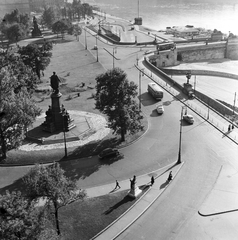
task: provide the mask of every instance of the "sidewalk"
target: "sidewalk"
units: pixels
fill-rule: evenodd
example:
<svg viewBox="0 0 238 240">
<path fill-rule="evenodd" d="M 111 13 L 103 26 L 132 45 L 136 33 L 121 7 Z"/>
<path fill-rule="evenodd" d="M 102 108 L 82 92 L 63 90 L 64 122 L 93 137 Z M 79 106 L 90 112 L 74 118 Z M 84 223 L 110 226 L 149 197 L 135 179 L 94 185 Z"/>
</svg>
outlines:
<svg viewBox="0 0 238 240">
<path fill-rule="evenodd" d="M 168 175 L 171 170 L 174 178 L 177 174 L 183 165 L 183 163 L 178 165 L 175 161 L 174 163 L 167 166 L 156 171 L 137 177 L 137 186 L 139 187 L 146 184 L 150 185 L 151 176 L 154 176 L 155 182 L 146 193 L 139 197 L 135 204 L 129 209 L 121 216 L 99 233 L 91 239 L 103 240 L 108 239 L 114 239 L 118 236 L 136 221 L 153 203 L 163 192 L 169 185 L 167 181 Z M 130 188 L 130 184 L 129 180 L 126 180 L 119 182 L 121 188 L 118 190 L 114 190 L 115 186 L 115 183 L 110 184 L 86 189 L 88 197 L 94 197 L 103 195 L 108 194 L 112 194 L 117 191 L 125 190 Z"/>
</svg>

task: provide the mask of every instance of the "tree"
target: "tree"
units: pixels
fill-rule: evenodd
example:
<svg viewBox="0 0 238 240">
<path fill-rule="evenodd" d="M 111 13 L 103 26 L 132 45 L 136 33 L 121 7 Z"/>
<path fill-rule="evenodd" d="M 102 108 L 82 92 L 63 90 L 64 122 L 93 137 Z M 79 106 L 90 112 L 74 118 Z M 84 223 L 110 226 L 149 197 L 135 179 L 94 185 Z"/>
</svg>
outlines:
<svg viewBox="0 0 238 240">
<path fill-rule="evenodd" d="M 37 115 L 39 115 L 41 111 L 36 105 L 32 98 L 32 92 L 35 87 L 37 79 L 36 75 L 28 67 L 24 65 L 20 58 L 14 55 L 6 55 L 2 54 L 0 57 L 0 63 L 2 67 L 0 70 L 0 112 L 4 112 L 6 113 L 2 118 L 0 124 L 0 150 L 3 158 L 6 158 L 6 154 L 8 150 L 16 148 L 21 145 L 22 141 L 24 138 L 24 131 L 29 125 L 33 123 Z"/>
<path fill-rule="evenodd" d="M 36 208 L 34 202 L 30 202 L 27 198 L 22 195 L 20 191 L 11 193 L 7 190 L 5 195 L 0 195 L 0 239 L 11 240 L 23 239 L 28 240 L 36 240 L 39 235 L 43 229 L 44 223 L 44 211 Z"/>
<path fill-rule="evenodd" d="M 53 208 L 56 226 L 57 232 L 60 236 L 60 231 L 58 213 L 59 208 L 64 206 L 75 200 L 82 199 L 86 196 L 85 191 L 80 189 L 77 194 L 76 182 L 68 178 L 64 175 L 64 171 L 60 167 L 58 163 L 54 163 L 54 164 L 50 166 L 38 165 L 31 169 L 29 173 L 25 176 L 23 180 L 26 185 L 26 190 L 30 198 L 33 199 L 45 198 L 48 206 L 52 206 Z"/>
<path fill-rule="evenodd" d="M 17 43 L 21 38 L 25 36 L 26 33 L 25 33 L 24 29 L 21 24 L 17 23 L 15 23 L 11 25 L 5 25 L 5 28 L 4 26 L 3 32 L 7 39 L 11 42 L 15 42 Z"/>
<path fill-rule="evenodd" d="M 67 30 L 68 31 L 71 26 L 70 26 L 71 24 L 65 20 L 60 20 L 56 22 L 52 25 L 52 31 L 55 33 L 57 33 L 57 36 L 60 32 L 63 40 L 64 34 Z"/>
<path fill-rule="evenodd" d="M 49 28 L 51 28 L 51 27 L 53 24 L 56 18 L 56 15 L 54 9 L 51 7 L 47 8 L 45 8 L 43 13 L 42 16 L 43 23 Z"/>
<path fill-rule="evenodd" d="M 35 44 L 28 44 L 27 46 L 19 47 L 18 52 L 20 55 L 25 65 L 28 66 L 34 71 L 40 80 L 40 71 L 44 71 L 49 64 L 50 63 L 50 59 L 52 55 L 51 51 L 53 47 L 52 43 L 50 42 L 44 42 L 42 46 Z"/>
<path fill-rule="evenodd" d="M 30 19 L 28 14 L 20 14 L 18 10 L 17 9 L 8 14 L 5 14 L 4 19 L 4 23 L 1 27 L 2 32 L 3 32 L 7 39 L 11 42 L 16 42 L 23 37 L 25 37 L 29 32 L 30 23 Z"/>
<path fill-rule="evenodd" d="M 121 134 L 121 141 L 125 141 L 125 133 L 134 134 L 142 129 L 143 131 L 143 126 L 141 124 L 141 120 L 143 117 L 139 109 L 138 105 L 134 99 L 137 94 L 137 85 L 133 82 L 128 81 L 126 73 L 119 68 L 115 68 L 108 71 L 104 74 L 99 75 L 96 79 L 97 83 L 96 88 L 96 93 L 95 97 L 96 103 L 95 105 L 97 109 L 108 116 L 109 127 L 115 131 L 112 133 Z"/>
<path fill-rule="evenodd" d="M 82 6 L 82 10 L 83 18 L 85 18 L 86 14 L 88 16 L 92 16 L 93 15 L 92 6 L 91 6 L 87 3 L 83 3 Z"/>
<path fill-rule="evenodd" d="M 75 14 L 77 14 L 78 18 L 79 21 L 80 19 L 81 14 L 82 16 L 82 8 L 83 8 L 81 4 L 81 1 L 79 0 L 73 0 L 72 4 L 72 8 Z"/>
</svg>

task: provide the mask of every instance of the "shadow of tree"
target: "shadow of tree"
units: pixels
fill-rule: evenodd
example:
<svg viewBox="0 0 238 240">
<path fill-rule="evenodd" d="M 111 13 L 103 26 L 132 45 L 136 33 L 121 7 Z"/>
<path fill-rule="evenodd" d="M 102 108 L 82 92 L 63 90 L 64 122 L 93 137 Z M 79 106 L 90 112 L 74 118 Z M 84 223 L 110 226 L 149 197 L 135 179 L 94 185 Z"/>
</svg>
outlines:
<svg viewBox="0 0 238 240">
<path fill-rule="evenodd" d="M 118 208 L 122 205 L 127 203 L 128 202 L 134 201 L 136 200 L 128 196 L 125 196 L 121 201 L 117 203 L 113 206 L 111 207 L 103 213 L 103 214 L 107 215 L 111 213 L 113 211 Z"/>
<path fill-rule="evenodd" d="M 1 195 L 5 195 L 7 189 L 9 192 L 16 191 L 22 191 L 20 192 L 24 195 L 26 195 L 26 186 L 24 182 L 23 183 L 23 178 L 19 178 L 21 179 L 18 179 L 12 183 L 13 184 L 7 186 L 0 189 L 0 193 Z"/>
<path fill-rule="evenodd" d="M 68 156 L 69 158 L 84 157 L 88 157 L 93 155 L 97 155 L 104 149 L 109 147 L 113 147 L 112 148 L 117 146 L 121 143 L 120 139 L 116 138 L 117 137 L 113 137 L 105 140 L 104 139 L 100 141 L 93 141 L 89 143 L 82 146 L 78 147 L 71 152 Z"/>
<path fill-rule="evenodd" d="M 148 93 L 146 92 L 142 94 L 138 97 L 140 99 L 143 106 L 147 106 L 152 105 L 158 102 Z"/>
</svg>

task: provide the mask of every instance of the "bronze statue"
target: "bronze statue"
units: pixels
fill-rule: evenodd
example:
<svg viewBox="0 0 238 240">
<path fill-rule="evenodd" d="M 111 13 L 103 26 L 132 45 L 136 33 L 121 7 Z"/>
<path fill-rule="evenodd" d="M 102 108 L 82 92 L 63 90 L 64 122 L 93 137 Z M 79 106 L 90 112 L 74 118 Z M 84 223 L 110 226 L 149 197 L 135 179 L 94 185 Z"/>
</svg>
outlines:
<svg viewBox="0 0 238 240">
<path fill-rule="evenodd" d="M 61 82 L 59 78 L 58 77 L 54 71 L 53 74 L 50 78 L 51 79 L 50 84 L 53 90 L 53 93 L 58 94 L 59 92 L 59 82 Z"/>
</svg>

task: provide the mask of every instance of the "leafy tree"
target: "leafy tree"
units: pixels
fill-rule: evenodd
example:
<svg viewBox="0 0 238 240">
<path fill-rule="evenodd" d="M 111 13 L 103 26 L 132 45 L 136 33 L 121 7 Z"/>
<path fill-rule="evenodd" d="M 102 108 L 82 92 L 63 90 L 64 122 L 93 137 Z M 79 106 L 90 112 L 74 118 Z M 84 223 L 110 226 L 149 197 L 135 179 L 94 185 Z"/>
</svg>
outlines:
<svg viewBox="0 0 238 240">
<path fill-rule="evenodd" d="M 28 14 L 20 14 L 18 10 L 17 9 L 8 14 L 5 14 L 4 19 L 4 23 L 1 27 L 1 29 L 2 31 L 9 41 L 13 42 L 17 41 L 23 37 L 25 37 L 29 32 L 30 23 L 30 19 Z"/>
<path fill-rule="evenodd" d="M 35 44 L 28 44 L 27 46 L 19 47 L 18 52 L 20 55 L 25 65 L 30 67 L 36 74 L 39 78 L 40 80 L 40 71 L 41 71 L 45 70 L 48 65 L 49 65 L 51 56 L 52 56 L 51 49 L 52 51 L 53 46 L 51 42 L 44 42 L 42 46 Z"/>
<path fill-rule="evenodd" d="M 119 68 L 115 68 L 108 71 L 104 74 L 99 75 L 96 79 L 97 83 L 96 88 L 96 93 L 95 97 L 96 103 L 95 105 L 97 109 L 108 116 L 109 127 L 115 131 L 112 133 L 121 134 L 121 141 L 125 141 L 125 133 L 133 134 L 143 129 L 143 127 L 140 122 L 143 117 L 139 109 L 138 105 L 134 99 L 137 94 L 137 85 L 133 82 L 128 81 L 126 73 Z"/>
<path fill-rule="evenodd" d="M 26 31 L 25 33 L 24 29 L 21 24 L 15 23 L 11 25 L 5 25 L 4 30 L 3 28 L 3 32 L 7 39 L 11 42 L 15 42 L 17 43 L 20 39 L 26 35 Z"/>
<path fill-rule="evenodd" d="M 55 33 L 57 33 L 57 36 L 60 32 L 62 36 L 62 38 L 63 40 L 64 34 L 67 30 L 68 31 L 71 26 L 71 24 L 65 20 L 60 20 L 56 22 L 55 22 L 52 27 L 52 31 Z"/>
<path fill-rule="evenodd" d="M 54 163 L 54 164 L 50 166 L 38 165 L 31 169 L 29 173 L 24 177 L 23 181 L 25 182 L 28 195 L 31 199 L 38 199 L 42 197 L 46 199 L 48 206 L 52 206 L 53 208 L 55 219 L 56 227 L 58 235 L 60 235 L 60 231 L 58 213 L 59 208 L 64 206 L 75 200 L 82 199 L 86 196 L 84 190 L 80 190 L 77 194 L 76 182 L 68 178 L 64 175 L 64 171 L 60 167 L 58 163 Z"/>
<path fill-rule="evenodd" d="M 24 64 L 19 57 L 12 55 L 7 56 L 2 54 L 0 57 L 0 63 L 2 67 L 0 70 L 0 112 L 5 112 L 6 114 L 2 117 L 0 125 L 0 150 L 3 158 L 6 158 L 6 154 L 8 150 L 17 148 L 21 143 L 24 138 L 24 131 L 29 125 L 33 123 L 37 115 L 39 115 L 41 111 L 36 105 L 31 96 L 32 92 L 35 87 L 37 79 L 36 75 L 26 66 Z"/>
<path fill-rule="evenodd" d="M 93 15 L 92 6 L 91 6 L 87 3 L 83 3 L 82 6 L 82 14 L 84 19 L 86 15 L 88 16 L 92 16 Z"/>
<path fill-rule="evenodd" d="M 82 15 L 82 11 L 83 7 L 81 4 L 81 1 L 79 0 L 73 0 L 72 4 L 72 8 L 75 15 L 76 13 L 78 17 L 78 20 L 80 20 L 80 16 Z"/>
<path fill-rule="evenodd" d="M 34 202 L 29 202 L 29 200 L 23 196 L 20 191 L 11 193 L 7 191 L 5 195 L 0 195 L 0 239 L 11 240 L 23 239 L 28 240 L 36 240 L 39 235 L 43 229 L 44 224 L 44 212 L 37 208 L 35 206 Z"/>
<path fill-rule="evenodd" d="M 51 7 L 47 7 L 49 8 L 45 8 L 43 13 L 42 16 L 43 23 L 49 28 L 51 28 L 53 24 L 54 23 L 56 18 L 56 14 L 53 8 Z"/>
</svg>

